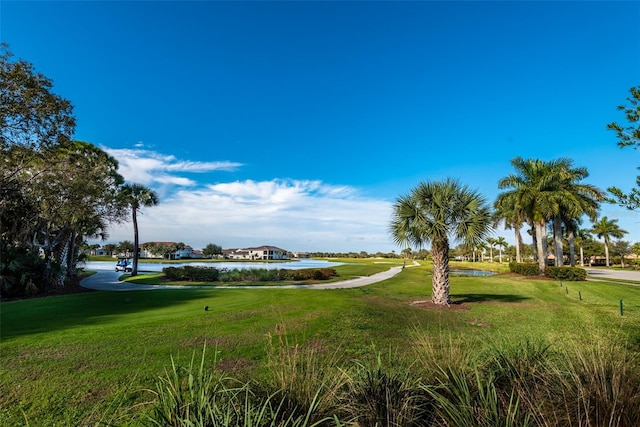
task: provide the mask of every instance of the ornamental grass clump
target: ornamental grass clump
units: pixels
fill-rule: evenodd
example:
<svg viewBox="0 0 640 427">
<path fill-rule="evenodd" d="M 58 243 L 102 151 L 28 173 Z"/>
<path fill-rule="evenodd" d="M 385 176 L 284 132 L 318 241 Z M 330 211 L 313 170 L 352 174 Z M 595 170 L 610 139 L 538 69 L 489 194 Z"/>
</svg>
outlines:
<svg viewBox="0 0 640 427">
<path fill-rule="evenodd" d="M 267 360 L 268 372 L 265 378 L 265 386 L 268 391 L 279 398 L 286 413 L 306 418 L 311 422 L 317 423 L 331 419 L 339 412 L 339 396 L 343 389 L 347 379 L 343 370 L 339 368 L 341 360 L 337 353 L 327 355 L 319 342 L 313 342 L 302 345 L 298 343 L 290 343 L 282 324 L 277 324 L 274 337 L 270 332 L 267 337 Z"/>
<path fill-rule="evenodd" d="M 552 420 L 560 420 L 559 424 L 576 425 L 589 427 L 604 426 L 624 427 L 629 426 L 640 426 L 640 358 L 637 353 L 629 351 L 624 346 L 600 339 L 596 339 L 588 345 L 574 344 L 565 349 L 560 360 L 554 366 L 553 377 L 554 383 L 548 386 L 549 401 L 560 401 L 563 405 L 557 405 L 552 413 Z"/>
<path fill-rule="evenodd" d="M 373 362 L 356 361 L 354 368 L 350 370 L 345 394 L 343 398 L 342 408 L 346 411 L 346 415 L 356 426 L 365 427 L 390 426 L 399 426 L 410 427 L 431 425 L 433 418 L 433 408 L 429 397 L 421 386 L 421 381 L 415 371 L 414 367 L 398 363 L 398 359 L 390 357 L 384 364 L 380 353 Z"/>
</svg>

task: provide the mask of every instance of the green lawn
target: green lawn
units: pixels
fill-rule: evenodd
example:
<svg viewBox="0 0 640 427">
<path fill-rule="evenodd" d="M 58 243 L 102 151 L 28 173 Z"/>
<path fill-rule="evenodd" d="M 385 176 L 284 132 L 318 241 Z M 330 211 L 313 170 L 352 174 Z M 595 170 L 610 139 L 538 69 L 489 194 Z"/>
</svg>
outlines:
<svg viewBox="0 0 640 427">
<path fill-rule="evenodd" d="M 430 337 L 436 342 L 452 338 L 479 352 L 492 342 L 545 339 L 558 349 L 568 342 L 588 344 L 595 336 L 621 342 L 632 351 L 640 351 L 640 287 L 602 282 L 559 283 L 555 281 L 529 279 L 507 274 L 484 278 L 451 277 L 451 295 L 455 301 L 462 302 L 470 309 L 463 311 L 444 311 L 420 309 L 410 305 L 412 301 L 429 299 L 430 279 L 428 266 L 405 268 L 402 273 L 390 280 L 362 288 L 338 290 L 236 289 L 193 289 L 123 292 L 102 292 L 2 303 L 0 316 L 2 337 L 0 345 L 0 425 L 64 426 L 71 425 L 92 425 L 99 421 L 127 424 L 132 414 L 144 407 L 130 408 L 150 397 L 139 390 L 153 386 L 154 381 L 170 364 L 170 356 L 186 364 L 194 352 L 208 346 L 208 363 L 212 363 L 216 352 L 218 361 L 238 377 L 250 372 L 258 376 L 263 369 L 268 336 L 282 324 L 290 342 L 316 342 L 329 353 L 338 352 L 347 361 L 372 354 L 372 347 L 397 351 L 400 357 L 414 358 L 416 333 Z M 343 276 L 369 274 L 390 266 L 369 262 L 342 267 Z M 619 301 L 624 301 L 624 316 L 620 316 Z"/>
</svg>

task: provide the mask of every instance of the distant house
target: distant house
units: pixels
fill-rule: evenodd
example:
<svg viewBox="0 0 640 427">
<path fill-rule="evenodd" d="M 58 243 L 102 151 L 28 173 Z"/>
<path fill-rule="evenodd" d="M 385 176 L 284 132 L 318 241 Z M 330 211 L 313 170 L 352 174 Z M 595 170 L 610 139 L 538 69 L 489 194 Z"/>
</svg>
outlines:
<svg viewBox="0 0 640 427">
<path fill-rule="evenodd" d="M 294 258 L 298 258 L 296 259 L 305 258 L 310 258 L 310 254 L 307 252 L 292 252 L 293 259 Z"/>
<path fill-rule="evenodd" d="M 237 249 L 239 248 L 231 249 L 226 249 L 222 251 L 225 258 L 230 259 L 255 260 L 285 260 L 289 259 L 288 255 L 288 251 L 274 246 L 269 246 L 265 245 L 265 246 Z"/>
<path fill-rule="evenodd" d="M 171 253 L 170 256 L 171 259 L 184 259 L 203 258 L 203 254 L 201 250 L 193 249 L 190 245 L 185 245 L 185 247 L 176 251 Z M 140 258 L 163 258 L 163 254 L 158 254 L 150 252 L 144 249 L 141 244 L 140 249 Z M 158 246 L 172 246 L 176 244 L 176 242 L 147 242 L 150 243 L 154 243 Z"/>
</svg>

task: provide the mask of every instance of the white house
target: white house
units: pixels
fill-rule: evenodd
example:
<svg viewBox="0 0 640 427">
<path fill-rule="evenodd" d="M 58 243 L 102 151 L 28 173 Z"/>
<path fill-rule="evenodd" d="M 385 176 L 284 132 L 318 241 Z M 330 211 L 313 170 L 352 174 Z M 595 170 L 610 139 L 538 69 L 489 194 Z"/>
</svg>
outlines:
<svg viewBox="0 0 640 427">
<path fill-rule="evenodd" d="M 268 246 L 263 246 L 239 249 L 229 249 L 223 250 L 224 257 L 230 259 L 260 260 L 288 260 L 288 251 L 274 246 Z"/>
</svg>

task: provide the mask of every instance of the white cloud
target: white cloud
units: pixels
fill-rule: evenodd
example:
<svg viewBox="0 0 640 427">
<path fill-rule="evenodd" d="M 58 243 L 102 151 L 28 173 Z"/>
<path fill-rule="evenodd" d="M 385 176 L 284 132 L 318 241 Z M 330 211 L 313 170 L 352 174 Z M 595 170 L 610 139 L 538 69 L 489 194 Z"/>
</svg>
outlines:
<svg viewBox="0 0 640 427">
<path fill-rule="evenodd" d="M 342 252 L 351 251 L 386 252 L 395 249 L 388 236 L 387 227 L 391 212 L 391 204 L 385 201 L 360 197 L 354 187 L 330 185 L 317 180 L 274 179 L 269 181 L 257 181 L 249 180 L 209 184 L 192 179 L 183 174 L 216 171 L 232 171 L 243 165 L 235 162 L 197 162 L 180 160 L 173 156 L 142 149 L 103 149 L 119 161 L 119 171 L 127 181 L 146 185 L 160 193 L 160 205 L 144 210 L 139 214 L 140 241 L 180 241 L 200 249 L 210 243 L 215 243 L 227 248 L 269 244 L 293 251 L 323 251 Z M 115 243 L 126 240 L 133 240 L 132 225 L 129 223 L 110 227 L 108 242 Z"/>
<path fill-rule="evenodd" d="M 225 161 L 209 162 L 180 161 L 173 156 L 142 149 L 112 149 L 102 147 L 106 152 L 118 160 L 119 164 L 119 171 L 126 181 L 150 186 L 155 183 L 164 185 L 169 184 L 180 186 L 195 186 L 198 182 L 186 177 L 177 175 L 177 173 L 199 173 L 215 171 L 233 171 L 240 167 L 241 163 Z"/>
<path fill-rule="evenodd" d="M 358 197 L 355 189 L 344 186 L 331 186 L 318 181 L 275 180 L 260 182 L 248 180 L 215 184 L 191 191 L 183 189 L 164 199 L 156 207 L 144 209 L 139 219 L 141 241 L 181 241 L 196 248 L 202 248 L 209 243 L 215 243 L 226 247 L 242 247 L 269 244 L 293 251 L 352 251 L 385 252 L 395 249 L 388 236 L 387 227 L 391 212 L 391 202 Z M 132 240 L 131 224 L 115 227 L 111 230 L 109 242 Z"/>
</svg>

